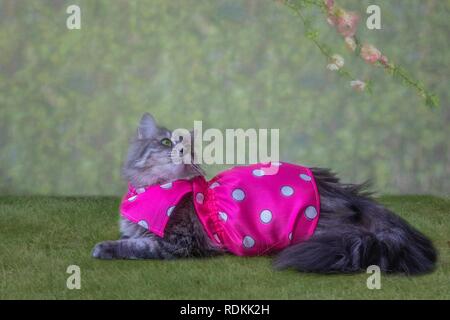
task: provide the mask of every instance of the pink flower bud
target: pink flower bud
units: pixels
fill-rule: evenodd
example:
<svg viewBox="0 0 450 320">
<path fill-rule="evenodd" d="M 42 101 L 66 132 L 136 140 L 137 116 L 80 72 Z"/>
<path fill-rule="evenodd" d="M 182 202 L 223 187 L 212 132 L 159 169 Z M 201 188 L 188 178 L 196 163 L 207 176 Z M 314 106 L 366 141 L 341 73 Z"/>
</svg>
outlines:
<svg viewBox="0 0 450 320">
<path fill-rule="evenodd" d="M 324 0 L 324 2 L 328 10 L 331 10 L 333 8 L 334 4 L 334 0 Z"/>
<path fill-rule="evenodd" d="M 351 87 L 355 90 L 358 91 L 364 91 L 365 87 L 366 87 L 366 83 L 364 81 L 358 80 L 354 80 L 350 82 Z"/>
<path fill-rule="evenodd" d="M 331 63 L 327 65 L 326 68 L 331 71 L 335 71 L 339 70 L 339 67 L 335 64 L 333 64 Z"/>
<path fill-rule="evenodd" d="M 344 66 L 344 62 L 345 62 L 343 57 L 342 56 L 338 54 L 333 54 L 331 58 L 331 62 L 335 64 L 340 68 Z"/>
<path fill-rule="evenodd" d="M 361 51 L 361 57 L 368 63 L 373 64 L 378 61 L 382 57 L 381 53 L 377 48 L 372 45 L 371 45 L 366 44 L 362 46 Z"/>
<path fill-rule="evenodd" d="M 359 20 L 360 19 L 358 14 L 354 12 L 348 12 L 342 9 L 338 10 L 336 14 L 337 18 L 337 29 L 340 34 L 345 37 L 352 37 L 355 35 L 357 27 Z"/>
<path fill-rule="evenodd" d="M 348 50 L 349 50 L 353 52 L 356 50 L 357 46 L 355 41 L 353 37 L 345 37 L 345 44 Z"/>
<path fill-rule="evenodd" d="M 329 63 L 327 66 L 327 69 L 331 71 L 336 71 L 343 67 L 345 62 L 343 57 L 341 55 L 335 54 L 331 56 Z"/>
</svg>

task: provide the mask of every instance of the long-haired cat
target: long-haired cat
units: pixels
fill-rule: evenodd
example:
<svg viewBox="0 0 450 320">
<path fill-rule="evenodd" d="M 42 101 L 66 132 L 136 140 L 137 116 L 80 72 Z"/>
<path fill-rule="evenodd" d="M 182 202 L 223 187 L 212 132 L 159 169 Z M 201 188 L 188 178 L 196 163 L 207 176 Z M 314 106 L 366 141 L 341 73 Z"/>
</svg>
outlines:
<svg viewBox="0 0 450 320">
<path fill-rule="evenodd" d="M 308 240 L 289 246 L 280 252 L 273 263 L 279 269 L 292 268 L 305 272 L 330 273 L 346 273 L 362 271 L 371 265 L 378 265 L 382 271 L 394 273 L 419 274 L 432 271 L 436 262 L 437 254 L 430 240 L 399 217 L 375 201 L 366 190 L 366 185 L 344 184 L 328 169 L 312 168 L 320 198 L 320 217 L 314 233 Z M 120 223 L 121 239 L 97 243 L 92 252 L 93 257 L 101 259 L 169 259 L 193 257 L 207 257 L 225 253 L 206 233 L 197 216 L 193 202 L 193 196 L 189 193 L 176 207 L 170 216 L 163 238 L 151 232 L 140 225 L 122 218 Z M 147 113 L 141 119 L 136 135 L 131 142 L 126 160 L 123 167 L 123 175 L 130 184 L 136 188 L 162 184 L 181 179 L 191 179 L 202 174 L 201 170 L 196 164 L 173 163 L 171 155 L 176 146 L 170 141 L 171 131 L 157 125 L 153 117 Z"/>
</svg>

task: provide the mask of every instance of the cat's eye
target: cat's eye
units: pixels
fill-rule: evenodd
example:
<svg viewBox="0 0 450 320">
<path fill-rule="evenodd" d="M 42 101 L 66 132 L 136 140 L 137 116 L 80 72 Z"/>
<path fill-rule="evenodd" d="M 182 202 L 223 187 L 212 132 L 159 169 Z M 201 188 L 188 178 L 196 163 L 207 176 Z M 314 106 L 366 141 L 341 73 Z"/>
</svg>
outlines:
<svg viewBox="0 0 450 320">
<path fill-rule="evenodd" d="M 165 138 L 161 140 L 161 144 L 168 147 L 172 147 L 172 141 L 170 139 L 166 138 Z"/>
</svg>

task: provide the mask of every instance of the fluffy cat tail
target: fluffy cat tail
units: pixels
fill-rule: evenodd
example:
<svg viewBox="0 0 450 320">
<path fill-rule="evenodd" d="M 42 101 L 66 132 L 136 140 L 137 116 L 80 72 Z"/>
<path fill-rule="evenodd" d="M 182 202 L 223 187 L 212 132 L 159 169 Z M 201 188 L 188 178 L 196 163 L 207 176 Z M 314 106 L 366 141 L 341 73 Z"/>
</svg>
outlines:
<svg viewBox="0 0 450 320">
<path fill-rule="evenodd" d="M 402 273 L 410 275 L 428 273 L 434 269 L 437 258 L 437 253 L 431 241 L 405 221 L 371 199 L 361 186 L 340 184 L 337 178 L 329 171 L 316 169 L 315 175 L 321 197 L 321 214 L 315 234 L 307 241 L 293 245 L 283 250 L 275 260 L 274 266 L 279 269 L 292 268 L 304 272 L 327 273 L 351 273 L 363 271 L 370 265 L 378 265 L 382 271 L 388 273 Z"/>
<path fill-rule="evenodd" d="M 380 267 L 381 271 L 389 273 L 403 273 L 411 275 L 427 273 L 433 270 L 436 260 L 436 253 L 430 241 L 418 233 L 414 232 L 408 235 L 402 234 L 407 237 L 399 242 L 398 235 L 394 234 L 395 230 L 378 234 L 360 231 L 341 230 L 314 237 L 307 241 L 289 247 L 282 251 L 275 261 L 275 267 L 279 269 L 292 268 L 304 272 L 327 273 L 351 273 L 363 271 L 370 265 L 376 265 Z"/>
</svg>

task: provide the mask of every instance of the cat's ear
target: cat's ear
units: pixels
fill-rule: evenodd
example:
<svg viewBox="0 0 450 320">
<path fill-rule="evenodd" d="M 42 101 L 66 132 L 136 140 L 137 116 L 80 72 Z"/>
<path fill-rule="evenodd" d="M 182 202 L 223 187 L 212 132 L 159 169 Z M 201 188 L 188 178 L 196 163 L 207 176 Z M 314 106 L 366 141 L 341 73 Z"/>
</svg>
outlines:
<svg viewBox="0 0 450 320">
<path fill-rule="evenodd" d="M 139 126 L 137 130 L 137 135 L 138 139 L 146 139 L 151 137 L 155 135 L 157 131 L 157 125 L 155 120 L 152 115 L 148 113 L 144 113 L 140 121 Z"/>
</svg>

